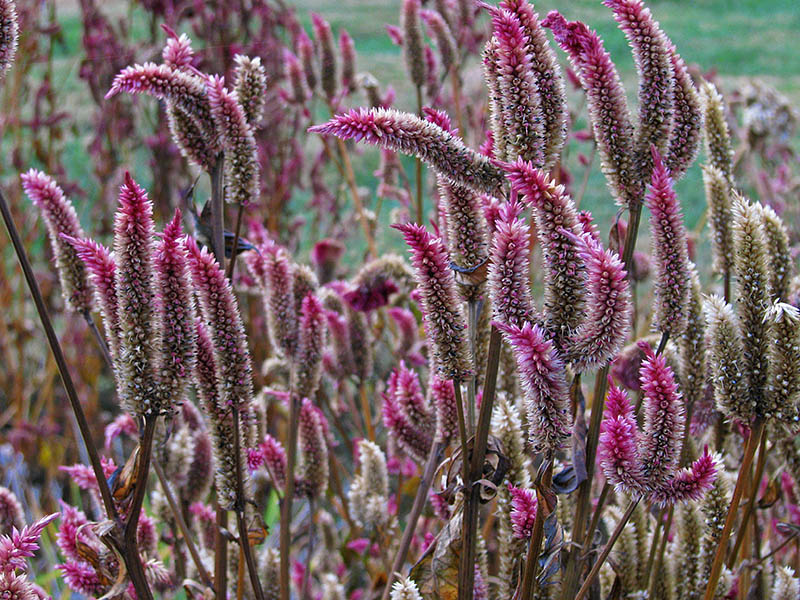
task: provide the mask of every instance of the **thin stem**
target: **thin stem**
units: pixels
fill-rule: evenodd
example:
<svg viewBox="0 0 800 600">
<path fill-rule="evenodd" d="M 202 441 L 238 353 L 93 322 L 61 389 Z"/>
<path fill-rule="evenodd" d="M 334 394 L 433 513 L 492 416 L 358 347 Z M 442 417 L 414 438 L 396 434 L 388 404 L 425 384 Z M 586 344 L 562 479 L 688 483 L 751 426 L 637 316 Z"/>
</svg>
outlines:
<svg viewBox="0 0 800 600">
<path fill-rule="evenodd" d="M 210 173 L 211 185 L 211 199 L 212 239 L 213 251 L 220 268 L 224 268 L 225 262 L 224 233 L 224 154 L 220 153 L 215 164 Z"/>
<path fill-rule="evenodd" d="M 753 514 L 760 483 L 764 471 L 766 459 L 766 448 L 767 436 L 762 434 L 759 446 L 755 473 L 752 482 L 752 488 L 737 534 L 733 549 L 727 560 L 726 566 L 731 569 L 736 560 L 744 540 L 744 532 L 746 529 L 750 518 Z"/>
<path fill-rule="evenodd" d="M 427 501 L 428 495 L 437 467 L 446 444 L 440 441 L 434 441 L 432 446 L 419 483 L 412 509 L 408 517 L 400 544 L 392 562 L 390 571 L 387 578 L 387 582 L 382 595 L 382 600 L 388 600 L 391 592 L 391 587 L 395 576 L 400 570 L 405 562 L 415 531 L 418 520 Z"/>
<path fill-rule="evenodd" d="M 548 491 L 552 485 L 553 463 L 552 456 L 546 457 L 547 465 L 541 480 L 541 488 L 537 485 L 537 494 L 538 500 L 537 509 L 527 554 L 523 575 L 520 599 L 527 600 L 535 598 L 538 581 L 536 575 L 538 559 L 542 541 L 544 521 L 549 515 L 545 513 L 547 506 L 544 494 L 539 491 L 542 489 Z"/>
<path fill-rule="evenodd" d="M 641 499 L 641 497 L 631 501 L 629 505 L 611 536 L 599 555 L 590 572 L 579 591 L 573 600 L 582 600 L 586 595 L 617 540 L 625 527 Z"/>
<path fill-rule="evenodd" d="M 157 415 L 146 415 L 144 429 L 139 442 L 138 471 L 136 475 L 134 491 L 124 532 L 124 537 L 126 544 L 129 548 L 135 548 L 138 524 L 147 484 L 152 452 L 152 447 L 157 419 Z"/>
<path fill-rule="evenodd" d="M 656 552 L 661 538 L 662 527 L 664 523 L 664 518 L 667 508 L 664 506 L 659 510 L 653 535 L 651 541 L 646 567 L 644 572 L 648 574 L 648 582 L 653 581 L 653 568 L 655 561 Z"/>
<path fill-rule="evenodd" d="M 586 539 L 582 551 L 584 555 L 589 551 L 594 534 L 602 514 L 605 502 L 611 489 L 611 485 L 606 481 L 602 489 L 586 535 Z"/>
<path fill-rule="evenodd" d="M 630 208 L 629 215 L 629 220 L 623 252 L 622 259 L 626 269 L 628 278 L 630 281 L 632 272 L 633 260 L 633 256 L 637 238 L 642 208 L 642 203 L 638 202 Z"/>
<path fill-rule="evenodd" d="M 422 162 L 420 158 L 416 158 L 415 163 L 416 193 L 416 222 L 421 225 L 423 224 L 423 192 L 422 169 Z M 419 116 L 422 117 L 422 90 L 421 86 L 417 86 L 416 89 L 417 111 Z"/>
<path fill-rule="evenodd" d="M 297 449 L 297 434 L 300 399 L 293 392 L 291 393 L 287 451 L 287 473 L 286 492 L 281 507 L 280 530 L 280 600 L 290 600 L 290 585 L 289 564 L 291 540 L 290 524 L 291 520 L 291 511 L 295 485 L 295 469 Z"/>
<path fill-rule="evenodd" d="M 764 429 L 764 422 L 761 418 L 757 418 L 753 425 L 745 450 L 741 465 L 738 473 L 737 480 L 722 532 L 720 536 L 710 575 L 704 595 L 703 600 L 713 600 L 723 565 L 726 552 L 727 543 L 736 518 L 738 507 L 744 490 L 745 474 L 750 470 L 756 450 Z"/>
<path fill-rule="evenodd" d="M 238 206 L 236 220 L 231 256 L 227 267 L 226 276 L 232 283 L 236 260 L 238 253 L 238 247 L 240 239 L 242 221 L 243 219 L 244 206 L 240 203 Z"/>
<path fill-rule="evenodd" d="M 478 303 L 473 297 L 468 302 L 468 331 L 471 356 L 473 357 L 473 375 L 468 379 L 467 416 L 467 430 L 469 434 L 473 434 L 475 430 L 475 419 L 476 397 L 477 377 L 479 366 L 477 363 L 477 334 L 478 312 Z"/>
<path fill-rule="evenodd" d="M 227 596 L 227 559 L 228 541 L 224 531 L 227 527 L 228 516 L 228 512 L 217 504 L 216 511 L 215 554 L 215 576 L 214 580 L 215 596 L 216 600 L 226 600 Z"/>
<path fill-rule="evenodd" d="M 87 309 L 82 314 L 100 350 L 106 364 L 113 374 L 114 370 L 114 364 L 108 347 L 105 340 L 97 327 L 95 322 L 91 314 Z"/>
<path fill-rule="evenodd" d="M 668 342 L 670 334 L 669 331 L 663 331 L 655 354 L 658 356 L 664 351 Z"/>
<path fill-rule="evenodd" d="M 344 140 L 337 138 L 337 142 L 344 166 L 346 178 L 360 223 L 367 242 L 369 254 L 374 258 L 378 257 L 375 242 L 368 222 L 366 216 L 364 207 L 359 194 L 352 165 L 349 156 Z"/>
<path fill-rule="evenodd" d="M 307 568 L 305 569 L 300 597 L 305 598 L 309 598 L 311 569 L 311 563 L 314 547 L 314 518 L 315 511 L 313 497 L 309 501 L 309 527 L 308 532 L 307 563 Z"/>
<path fill-rule="evenodd" d="M 161 466 L 157 459 L 153 459 L 152 464 L 179 529 L 189 552 L 200 576 L 206 586 L 213 589 L 213 582 L 203 563 L 196 546 L 191 536 L 181 510 L 176 501 L 174 495 Z"/>
<path fill-rule="evenodd" d="M 667 517 L 666 523 L 664 524 L 661 542 L 653 564 L 653 568 L 646 572 L 651 574 L 648 588 L 648 598 L 654 598 L 655 588 L 657 580 L 657 574 L 663 570 L 663 559 L 674 515 L 674 505 L 670 505 Z"/>
<path fill-rule="evenodd" d="M 375 438 L 375 433 L 373 424 L 371 411 L 366 389 L 366 383 L 363 381 L 359 381 L 359 395 L 362 415 L 365 425 L 367 436 L 369 440 L 374 442 Z"/>
</svg>

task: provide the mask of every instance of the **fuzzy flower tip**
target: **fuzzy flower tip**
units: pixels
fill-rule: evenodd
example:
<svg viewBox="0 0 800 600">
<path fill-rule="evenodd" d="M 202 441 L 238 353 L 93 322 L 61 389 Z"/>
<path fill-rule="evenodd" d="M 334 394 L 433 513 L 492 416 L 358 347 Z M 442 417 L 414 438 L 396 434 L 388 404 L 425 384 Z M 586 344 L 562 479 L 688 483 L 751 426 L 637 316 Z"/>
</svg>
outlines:
<svg viewBox="0 0 800 600">
<path fill-rule="evenodd" d="M 262 121 L 267 95 L 267 87 L 266 72 L 262 63 L 260 57 L 251 58 L 245 55 L 238 54 L 234 57 L 235 69 L 235 79 L 234 92 L 244 113 L 245 119 L 251 128 L 257 128 Z"/>
<path fill-rule="evenodd" d="M 18 23 L 15 2 L 11 0 L 0 0 L 0 77 L 3 77 L 14 62 L 16 56 L 18 41 Z"/>
<path fill-rule="evenodd" d="M 145 191 L 126 173 L 119 197 L 120 206 L 115 218 L 114 231 L 114 253 L 117 264 L 116 283 L 120 329 L 119 379 L 121 400 L 128 410 L 138 415 L 159 414 L 168 410 L 169 406 L 157 392 L 158 329 L 155 308 L 155 280 L 153 262 L 153 248 L 154 228 L 152 216 L 152 205 Z"/>
<path fill-rule="evenodd" d="M 703 124 L 703 112 L 699 93 L 695 87 L 686 65 L 673 45 L 671 51 L 671 59 L 675 82 L 673 93 L 674 97 L 674 106 L 673 125 L 670 135 L 666 158 L 667 165 L 674 179 L 678 180 L 683 176 L 698 154 L 701 139 Z"/>
<path fill-rule="evenodd" d="M 516 539 L 528 539 L 531 537 L 538 506 L 537 498 L 534 490 L 516 487 L 508 483 L 508 488 L 511 498 L 511 510 L 510 517 L 513 535 Z"/>
<path fill-rule="evenodd" d="M 768 321 L 772 341 L 770 345 L 769 366 L 770 367 L 767 391 L 767 413 L 788 424 L 792 425 L 797 423 L 800 406 L 800 311 L 793 306 L 780 302 L 774 302 L 764 319 Z"/>
<path fill-rule="evenodd" d="M 307 398 L 302 401 L 299 414 L 298 427 L 298 440 L 300 452 L 300 462 L 298 466 L 298 489 L 304 494 L 311 498 L 319 498 L 327 489 L 329 476 L 327 431 L 327 422 L 321 410 L 315 406 Z"/>
<path fill-rule="evenodd" d="M 378 108 L 368 109 L 360 108 L 337 116 L 327 123 L 309 128 L 309 131 L 325 135 L 334 135 L 343 139 L 353 139 L 396 151 L 415 156 L 428 163 L 440 174 L 455 182 L 480 192 L 491 193 L 497 191 L 502 185 L 503 175 L 487 158 L 466 147 L 460 139 L 436 125 L 414 115 L 392 109 Z"/>
<path fill-rule="evenodd" d="M 503 205 L 494 224 L 495 230 L 492 240 L 491 256 L 488 271 L 488 287 L 494 313 L 494 318 L 500 322 L 521 327 L 526 322 L 532 320 L 534 312 L 530 289 L 529 238 L 529 228 L 524 219 L 518 217 L 523 206 L 515 202 L 510 202 Z"/>
<path fill-rule="evenodd" d="M 295 380 L 296 392 L 300 397 L 314 397 L 320 382 L 322 363 L 322 353 L 324 348 L 327 328 L 324 310 L 320 301 L 314 294 L 309 293 L 302 301 L 300 315 L 296 381 Z"/>
<path fill-rule="evenodd" d="M 266 284 L 268 329 L 274 345 L 287 357 L 294 357 L 297 350 L 298 338 L 295 297 L 293 288 L 294 284 L 290 259 L 286 250 L 272 242 L 268 242 L 259 248 L 260 255 L 265 258 L 264 275 Z"/>
<path fill-rule="evenodd" d="M 723 97 L 712 83 L 704 81 L 700 88 L 700 95 L 704 113 L 706 152 L 708 164 L 721 172 L 730 187 L 733 183 L 733 152 L 730 134 L 726 118 L 726 107 Z"/>
<path fill-rule="evenodd" d="M 162 52 L 162 59 L 165 64 L 177 70 L 191 71 L 191 67 L 194 56 L 194 51 L 192 48 L 190 38 L 184 33 L 179 36 L 170 36 Z"/>
<path fill-rule="evenodd" d="M 570 434 L 568 389 L 563 361 L 558 355 L 552 343 L 539 326 L 526 323 L 521 327 L 494 322 L 495 326 L 503 332 L 511 347 L 516 360 L 519 375 L 525 394 L 531 439 L 537 452 L 556 450 Z"/>
<path fill-rule="evenodd" d="M 556 41 L 567 54 L 587 94 L 590 119 L 601 158 L 601 166 L 612 194 L 621 206 L 628 207 L 641 202 L 643 190 L 634 162 L 634 130 L 625 98 L 625 94 L 616 69 L 599 36 L 582 22 L 568 22 L 556 11 L 551 11 L 541 25 L 552 30 Z"/>
<path fill-rule="evenodd" d="M 416 583 L 412 580 L 404 577 L 403 579 L 394 583 L 392 587 L 391 596 L 391 600 L 422 600 L 422 597 L 419 591 Z"/>
<path fill-rule="evenodd" d="M 409 246 L 422 301 L 424 315 L 438 370 L 445 378 L 464 381 L 471 373 L 466 333 L 466 322 L 462 307 L 458 300 L 453 273 L 449 266 L 448 254 L 440 238 L 432 236 L 421 225 L 409 224 L 392 226 L 403 233 L 406 242 Z"/>
<path fill-rule="evenodd" d="M 687 236 L 680 204 L 675 193 L 671 176 L 655 146 L 652 147 L 653 167 L 650 190 L 646 197 L 646 204 L 650 211 L 650 224 L 653 242 L 653 255 L 655 259 L 655 291 L 656 299 L 653 326 L 657 331 L 670 334 L 675 339 L 686 329 L 687 317 L 686 308 L 688 304 L 691 279 Z"/>
<path fill-rule="evenodd" d="M 224 391 L 223 403 L 229 406 L 235 404 L 241 408 L 249 404 L 253 396 L 250 357 L 243 325 L 236 300 L 229 282 L 211 253 L 206 248 L 200 249 L 192 237 L 186 237 L 185 242 L 189 259 L 190 272 L 196 288 L 202 315 L 209 328 L 214 347 L 221 386 Z"/>
<path fill-rule="evenodd" d="M 13 529 L 10 535 L 0 536 L 0 573 L 6 576 L 13 574 L 16 569 L 25 570 L 27 565 L 25 559 L 34 556 L 35 551 L 39 548 L 38 540 L 45 527 L 57 517 L 60 513 L 53 513 L 20 530 Z"/>
<path fill-rule="evenodd" d="M 680 470 L 677 475 L 664 486 L 659 488 L 651 495 L 651 499 L 656 503 L 663 505 L 673 504 L 679 502 L 698 501 L 711 488 L 717 476 L 721 462 L 720 458 L 714 454 L 710 454 L 706 445 L 703 454 L 688 468 Z"/>
<path fill-rule="evenodd" d="M 53 179 L 40 171 L 33 169 L 21 175 L 23 189 L 34 204 L 41 212 L 46 224 L 66 306 L 71 310 L 88 314 L 92 308 L 92 290 L 87 278 L 86 268 L 79 258 L 75 249 L 63 236 L 79 239 L 85 237 L 73 205 Z M 2 43 L 2 14 L 0 14 L 0 46 Z"/>
<path fill-rule="evenodd" d="M 424 56 L 424 43 L 420 21 L 420 0 L 403 0 L 401 15 L 401 22 L 403 37 L 403 51 L 407 72 L 412 83 L 417 87 L 423 87 L 426 82 L 426 62 Z"/>
</svg>

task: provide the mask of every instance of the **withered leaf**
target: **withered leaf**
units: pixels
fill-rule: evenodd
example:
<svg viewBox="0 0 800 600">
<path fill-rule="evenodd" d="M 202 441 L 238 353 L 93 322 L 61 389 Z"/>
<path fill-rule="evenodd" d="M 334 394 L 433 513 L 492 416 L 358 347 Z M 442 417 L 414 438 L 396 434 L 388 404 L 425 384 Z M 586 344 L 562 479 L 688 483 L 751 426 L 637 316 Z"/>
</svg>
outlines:
<svg viewBox="0 0 800 600">
<path fill-rule="evenodd" d="M 456 600 L 458 595 L 458 576 L 461 546 L 461 535 L 462 513 L 460 509 L 448 522 L 412 569 L 409 576 L 417 585 L 423 600 Z"/>
<path fill-rule="evenodd" d="M 779 480 L 779 475 L 770 480 L 763 495 L 758 501 L 757 505 L 759 509 L 765 509 L 774 505 L 781 497 L 781 490 Z"/>
</svg>

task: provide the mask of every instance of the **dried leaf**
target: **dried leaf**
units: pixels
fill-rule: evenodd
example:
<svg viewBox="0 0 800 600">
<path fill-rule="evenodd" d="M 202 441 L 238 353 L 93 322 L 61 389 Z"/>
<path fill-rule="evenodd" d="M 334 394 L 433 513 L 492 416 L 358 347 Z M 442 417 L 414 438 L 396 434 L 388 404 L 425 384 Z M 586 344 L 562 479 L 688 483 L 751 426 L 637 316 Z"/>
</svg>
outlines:
<svg viewBox="0 0 800 600">
<path fill-rule="evenodd" d="M 121 467 L 116 469 L 108 481 L 114 499 L 118 502 L 123 502 L 132 494 L 135 488 L 137 475 L 139 471 L 139 460 L 140 450 L 138 445 L 128 458 L 125 464 Z"/>
<path fill-rule="evenodd" d="M 763 495 L 759 500 L 757 505 L 759 509 L 764 509 L 769 508 L 775 504 L 781 497 L 781 489 L 779 479 L 779 475 L 770 480 Z"/>
<path fill-rule="evenodd" d="M 423 600 L 456 600 L 458 596 L 458 576 L 461 547 L 461 536 L 462 514 L 460 509 L 450 520 L 440 532 L 430 546 L 411 570 L 409 576 L 417 585 Z"/>
</svg>

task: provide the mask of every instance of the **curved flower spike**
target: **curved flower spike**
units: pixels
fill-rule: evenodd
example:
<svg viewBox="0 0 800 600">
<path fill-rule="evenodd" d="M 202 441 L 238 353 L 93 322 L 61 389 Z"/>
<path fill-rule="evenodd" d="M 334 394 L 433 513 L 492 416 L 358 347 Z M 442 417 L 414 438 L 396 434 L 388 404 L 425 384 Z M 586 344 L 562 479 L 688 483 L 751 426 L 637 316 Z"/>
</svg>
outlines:
<svg viewBox="0 0 800 600">
<path fill-rule="evenodd" d="M 706 445 L 703 454 L 688 468 L 683 469 L 665 485 L 655 490 L 650 497 L 652 501 L 660 505 L 670 505 L 678 502 L 697 501 L 711 488 L 716 478 L 722 460 L 715 454 L 710 454 Z"/>
<path fill-rule="evenodd" d="M 15 61 L 18 42 L 18 23 L 15 2 L 11 0 L 0 0 L 0 78 L 4 77 L 8 70 Z"/>
<path fill-rule="evenodd" d="M 570 434 L 568 389 L 563 362 L 555 349 L 551 340 L 547 339 L 544 331 L 537 325 L 526 323 L 521 327 L 500 323 L 495 320 L 494 325 L 503 332 L 511 347 L 517 363 L 519 377 L 525 393 L 531 441 L 536 452 L 555 451 Z"/>
<path fill-rule="evenodd" d="M 461 140 L 438 126 L 414 115 L 393 109 L 377 108 L 368 109 L 360 108 L 336 116 L 327 123 L 309 128 L 310 132 L 326 135 L 334 135 L 343 139 L 353 139 L 392 150 L 415 156 L 428 163 L 442 176 L 479 192 L 493 193 L 503 185 L 503 174 L 485 157 L 466 147 Z"/>
<path fill-rule="evenodd" d="M 27 563 L 25 559 L 34 556 L 35 551 L 39 548 L 39 539 L 44 528 L 61 513 L 54 513 L 40 519 L 33 524 L 23 527 L 21 531 L 14 529 L 9 536 L 0 536 L 0 575 L 7 576 L 13 574 L 16 569 L 27 570 Z"/>
<path fill-rule="evenodd" d="M 417 375 L 401 361 L 400 365 L 391 373 L 384 396 L 383 415 L 384 424 L 403 449 L 420 462 L 426 459 L 435 431 L 435 420 L 423 395 Z"/>
</svg>

